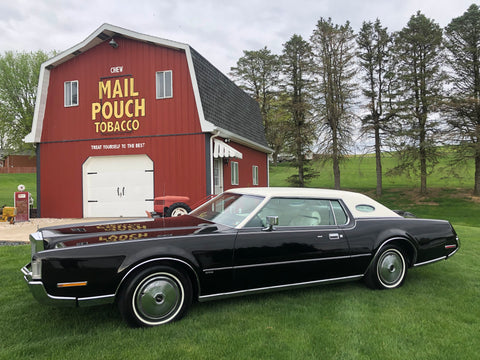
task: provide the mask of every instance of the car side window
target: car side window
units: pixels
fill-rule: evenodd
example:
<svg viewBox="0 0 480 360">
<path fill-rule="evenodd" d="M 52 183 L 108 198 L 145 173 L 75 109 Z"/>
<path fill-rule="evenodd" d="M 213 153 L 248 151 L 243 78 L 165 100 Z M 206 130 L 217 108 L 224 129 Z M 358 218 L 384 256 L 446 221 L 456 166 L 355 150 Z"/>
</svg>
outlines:
<svg viewBox="0 0 480 360">
<path fill-rule="evenodd" d="M 335 216 L 337 226 L 338 225 L 343 225 L 347 223 L 348 221 L 348 217 L 345 212 L 339 201 L 336 201 L 332 200 L 331 203 L 333 211 Z"/>
<path fill-rule="evenodd" d="M 278 216 L 279 221 L 278 226 L 302 227 L 328 225 L 335 225 L 335 218 L 332 207 L 330 204 L 330 200 L 318 199 L 292 198 L 272 198 L 247 225 L 247 227 L 263 226 L 267 225 L 266 216 Z M 339 204 L 341 212 L 341 206 Z"/>
</svg>

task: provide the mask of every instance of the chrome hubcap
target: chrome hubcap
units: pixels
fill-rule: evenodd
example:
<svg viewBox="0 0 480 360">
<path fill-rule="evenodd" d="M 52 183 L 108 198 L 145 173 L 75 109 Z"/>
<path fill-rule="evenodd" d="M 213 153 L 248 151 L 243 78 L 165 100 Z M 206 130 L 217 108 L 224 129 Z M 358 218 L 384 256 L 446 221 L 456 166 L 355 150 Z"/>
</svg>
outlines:
<svg viewBox="0 0 480 360">
<path fill-rule="evenodd" d="M 173 278 L 165 274 L 154 274 L 142 281 L 137 287 L 134 298 L 134 308 L 139 316 L 148 322 L 157 323 L 168 320 L 176 314 L 180 307 L 183 300 L 183 291 L 178 282 Z"/>
<path fill-rule="evenodd" d="M 378 273 L 380 281 L 386 286 L 394 286 L 403 279 L 405 271 L 405 266 L 402 255 L 395 250 L 391 250 L 384 253 L 381 257 L 378 262 Z"/>
</svg>

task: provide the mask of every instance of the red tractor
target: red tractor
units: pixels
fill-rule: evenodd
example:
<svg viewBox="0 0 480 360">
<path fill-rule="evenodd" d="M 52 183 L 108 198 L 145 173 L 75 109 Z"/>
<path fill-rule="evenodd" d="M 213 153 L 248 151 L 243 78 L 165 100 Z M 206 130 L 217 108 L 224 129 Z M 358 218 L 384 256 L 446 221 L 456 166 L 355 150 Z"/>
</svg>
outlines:
<svg viewBox="0 0 480 360">
<path fill-rule="evenodd" d="M 156 216 L 171 217 L 184 215 L 191 211 L 191 209 L 187 203 L 190 201 L 190 197 L 180 196 L 163 196 L 154 198 L 154 211 L 151 215 Z"/>
</svg>

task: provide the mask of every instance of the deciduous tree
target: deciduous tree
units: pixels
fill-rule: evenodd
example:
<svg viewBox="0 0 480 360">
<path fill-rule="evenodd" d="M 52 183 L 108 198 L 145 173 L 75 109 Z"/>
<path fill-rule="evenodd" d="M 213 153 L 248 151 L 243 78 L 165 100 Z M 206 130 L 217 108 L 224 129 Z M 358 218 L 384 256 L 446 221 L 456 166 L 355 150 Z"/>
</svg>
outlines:
<svg viewBox="0 0 480 360">
<path fill-rule="evenodd" d="M 32 149 L 32 145 L 23 143 L 23 139 L 31 130 L 32 123 L 34 112 L 39 74 L 41 64 L 48 59 L 50 55 L 43 51 L 31 52 L 20 52 L 6 51 L 0 58 L 0 145 L 9 152 Z"/>
<path fill-rule="evenodd" d="M 278 85 L 280 66 L 279 61 L 279 57 L 271 52 L 267 47 L 254 51 L 244 51 L 244 55 L 237 61 L 236 67 L 232 67 L 230 74 L 237 83 L 259 103 L 260 109 L 262 116 L 267 141 L 270 147 L 274 149 L 274 160 L 282 148 L 284 140 L 278 133 L 277 128 L 282 128 L 282 123 L 277 123 L 281 118 L 280 114 L 275 113 L 280 109 L 274 104 L 278 103 Z"/>
</svg>

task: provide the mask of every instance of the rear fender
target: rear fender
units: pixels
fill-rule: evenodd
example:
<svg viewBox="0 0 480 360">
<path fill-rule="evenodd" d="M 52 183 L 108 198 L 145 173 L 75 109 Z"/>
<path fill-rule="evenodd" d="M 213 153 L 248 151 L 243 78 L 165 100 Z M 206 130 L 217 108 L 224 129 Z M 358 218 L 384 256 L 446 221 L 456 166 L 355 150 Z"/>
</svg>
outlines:
<svg viewBox="0 0 480 360">
<path fill-rule="evenodd" d="M 405 232 L 398 230 L 397 235 L 391 236 L 384 236 L 387 234 L 383 234 L 383 241 L 379 235 L 375 249 L 375 253 L 369 266 L 370 267 L 374 260 L 377 256 L 380 251 L 386 246 L 393 245 L 397 246 L 403 250 L 407 258 L 409 268 L 416 262 L 418 251 L 416 246 L 409 235 Z M 402 235 L 398 235 L 399 232 Z"/>
</svg>

